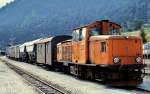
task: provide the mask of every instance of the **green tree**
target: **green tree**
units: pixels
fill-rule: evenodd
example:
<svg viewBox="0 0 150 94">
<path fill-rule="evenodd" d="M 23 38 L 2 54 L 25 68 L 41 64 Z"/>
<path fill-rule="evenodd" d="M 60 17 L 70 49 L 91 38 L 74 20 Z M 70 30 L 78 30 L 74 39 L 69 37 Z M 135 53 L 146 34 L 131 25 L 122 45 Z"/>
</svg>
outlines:
<svg viewBox="0 0 150 94">
<path fill-rule="evenodd" d="M 134 21 L 135 29 L 136 30 L 137 30 L 141 28 L 144 23 L 144 21 L 140 20 L 136 20 Z"/>
<path fill-rule="evenodd" d="M 143 42 L 144 43 L 148 42 L 147 41 L 146 36 L 146 34 L 143 28 L 141 28 L 140 33 L 141 38 L 142 36 Z"/>
</svg>

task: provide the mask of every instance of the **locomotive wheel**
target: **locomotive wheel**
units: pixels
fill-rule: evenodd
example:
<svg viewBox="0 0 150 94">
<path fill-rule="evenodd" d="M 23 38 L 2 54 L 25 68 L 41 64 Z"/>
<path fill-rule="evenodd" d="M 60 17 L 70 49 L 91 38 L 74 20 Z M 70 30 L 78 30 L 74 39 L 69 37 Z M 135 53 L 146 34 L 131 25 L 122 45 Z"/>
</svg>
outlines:
<svg viewBox="0 0 150 94">
<path fill-rule="evenodd" d="M 94 68 L 90 66 L 80 65 L 74 64 L 76 65 L 71 65 L 70 68 L 70 73 L 76 77 L 82 79 L 91 79 L 89 80 L 95 79 L 95 77 Z"/>
</svg>

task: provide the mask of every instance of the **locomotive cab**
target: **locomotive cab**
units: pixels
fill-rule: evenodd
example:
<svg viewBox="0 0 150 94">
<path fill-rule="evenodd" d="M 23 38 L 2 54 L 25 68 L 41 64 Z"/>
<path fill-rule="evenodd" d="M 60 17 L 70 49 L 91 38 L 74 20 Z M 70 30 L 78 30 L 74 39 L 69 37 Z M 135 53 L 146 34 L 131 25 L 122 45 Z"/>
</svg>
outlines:
<svg viewBox="0 0 150 94">
<path fill-rule="evenodd" d="M 74 29 L 72 34 L 73 38 L 72 45 L 72 62 L 80 64 L 91 64 L 91 62 L 89 60 L 89 41 L 90 37 L 94 36 L 105 35 L 112 35 L 116 34 L 119 35 L 121 30 L 121 26 L 115 23 L 111 22 L 110 22 L 107 20 L 103 20 L 101 21 L 97 21 L 91 24 L 78 28 Z"/>
</svg>

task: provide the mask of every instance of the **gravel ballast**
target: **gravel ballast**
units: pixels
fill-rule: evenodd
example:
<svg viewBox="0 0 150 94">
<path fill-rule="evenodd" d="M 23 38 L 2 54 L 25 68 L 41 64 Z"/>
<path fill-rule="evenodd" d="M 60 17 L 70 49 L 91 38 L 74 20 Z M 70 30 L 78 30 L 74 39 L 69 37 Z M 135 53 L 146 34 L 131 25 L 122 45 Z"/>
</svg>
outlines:
<svg viewBox="0 0 150 94">
<path fill-rule="evenodd" d="M 40 67 L 33 65 L 21 62 L 15 61 L 8 59 L 5 57 L 1 57 L 1 59 L 6 61 L 23 69 L 44 79 L 60 87 L 69 92 L 71 93 L 69 94 L 137 94 L 130 91 L 122 89 L 118 89 L 110 87 L 107 86 L 99 83 L 93 82 L 77 79 L 72 76 L 66 75 L 60 72 L 56 72 L 50 71 L 45 70 Z M 20 94 L 22 94 L 21 92 Z"/>
<path fill-rule="evenodd" d="M 38 92 L 31 86 L 27 83 L 26 82 L 23 78 L 10 69 L 9 67 L 4 64 L 4 62 L 0 61 L 0 94 L 36 94 L 40 93 Z"/>
</svg>

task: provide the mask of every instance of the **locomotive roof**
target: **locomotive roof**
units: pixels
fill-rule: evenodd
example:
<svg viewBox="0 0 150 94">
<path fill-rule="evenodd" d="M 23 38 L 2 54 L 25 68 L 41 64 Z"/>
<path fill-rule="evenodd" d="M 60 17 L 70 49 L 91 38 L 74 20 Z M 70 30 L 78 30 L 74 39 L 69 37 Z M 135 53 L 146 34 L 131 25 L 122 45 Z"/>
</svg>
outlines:
<svg viewBox="0 0 150 94">
<path fill-rule="evenodd" d="M 66 37 L 70 37 L 72 36 L 64 35 L 60 35 L 58 36 L 54 36 L 42 39 L 40 41 L 36 42 L 36 44 L 45 43 L 52 41 L 54 38 Z"/>
<path fill-rule="evenodd" d="M 122 27 L 118 24 L 114 22 L 110 22 L 109 20 L 103 20 L 99 21 L 96 21 L 92 23 L 79 27 L 72 29 L 75 30 L 83 28 L 88 27 L 92 25 L 97 23 L 108 22 L 112 24 L 114 24 L 120 27 L 120 28 Z"/>
<path fill-rule="evenodd" d="M 92 36 L 90 37 L 90 41 L 97 40 L 101 40 L 114 39 L 141 39 L 141 37 L 134 36 L 130 36 L 118 35 L 102 35 L 98 36 Z"/>
</svg>

